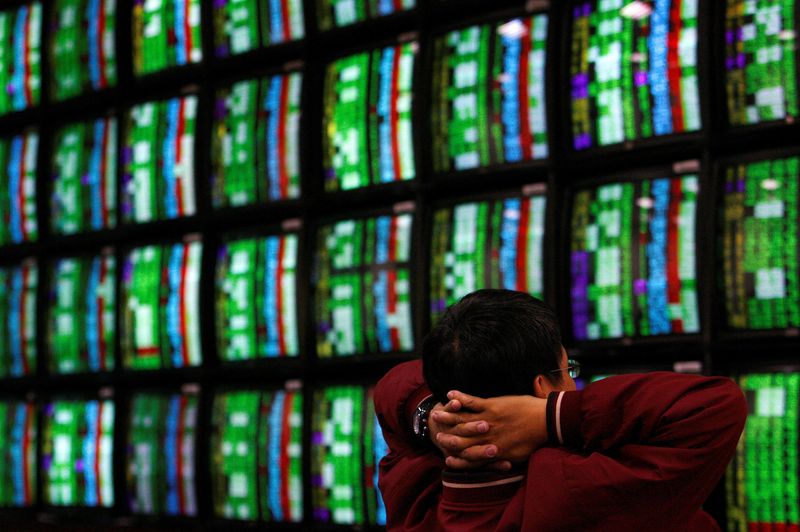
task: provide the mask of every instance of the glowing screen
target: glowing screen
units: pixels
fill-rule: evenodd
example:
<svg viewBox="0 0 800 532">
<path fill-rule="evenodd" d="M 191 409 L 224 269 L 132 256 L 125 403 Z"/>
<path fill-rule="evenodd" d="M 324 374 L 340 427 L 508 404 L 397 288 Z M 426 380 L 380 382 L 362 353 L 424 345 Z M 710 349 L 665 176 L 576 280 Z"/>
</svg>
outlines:
<svg viewBox="0 0 800 532">
<path fill-rule="evenodd" d="M 162 101 L 148 102 L 134 107 L 130 110 L 125 124 L 122 160 L 122 215 L 125 222 L 146 222 L 192 215 L 195 211 L 195 148 L 198 98 L 190 95 Z"/>
<path fill-rule="evenodd" d="M 317 22 L 321 31 L 349 25 L 370 19 L 389 15 L 416 7 L 416 0 L 316 0 Z"/>
<path fill-rule="evenodd" d="M 741 0 L 727 0 L 725 26 L 725 61 L 729 122 L 733 125 L 746 125 L 798 116 L 797 80 L 798 76 L 795 37 L 797 14 L 794 0 L 768 0 L 756 2 Z"/>
<path fill-rule="evenodd" d="M 199 240 L 169 245 L 151 245 L 134 249 L 125 258 L 122 275 L 122 350 L 125 368 L 137 370 L 186 367 L 200 365 L 202 358 L 200 331 L 200 276 L 202 244 Z"/>
<path fill-rule="evenodd" d="M 42 6 L 40 2 L 30 2 L 15 9 L 0 11 L 0 90 L 0 115 L 24 110 L 39 104 L 41 96 L 41 52 Z"/>
<path fill-rule="evenodd" d="M 0 139 L 0 245 L 11 244 L 38 240 L 38 231 L 36 201 L 37 163 L 39 137 L 36 131 L 30 130 L 22 134 Z"/>
<path fill-rule="evenodd" d="M 38 434 L 36 410 L 34 404 L 29 402 L 4 402 L 0 403 L 0 507 L 29 507 L 34 505 L 36 500 L 37 474 L 37 466 L 36 451 Z"/>
<path fill-rule="evenodd" d="M 55 100 L 64 100 L 86 92 L 100 90 L 116 85 L 117 81 L 117 66 L 115 49 L 117 0 L 56 0 L 51 27 L 51 92 Z"/>
<path fill-rule="evenodd" d="M 619 182 L 578 191 L 574 198 L 572 218 L 571 255 L 571 288 L 573 332 L 576 340 L 662 335 L 700 332 L 697 296 L 695 244 L 696 211 L 699 186 L 697 174 L 683 174 L 631 182 Z"/>
<path fill-rule="evenodd" d="M 114 503 L 114 492 L 113 473 L 114 403 L 110 400 L 56 400 L 46 406 L 42 465 L 45 486 L 44 493 L 45 502 L 50 505 L 59 506 L 111 507 Z"/>
<path fill-rule="evenodd" d="M 221 57 L 243 53 L 259 48 L 283 43 L 304 38 L 304 17 L 302 0 L 216 0 L 214 4 L 215 54 Z"/>
<path fill-rule="evenodd" d="M 212 196 L 214 207 L 238 206 L 263 202 L 298 198 L 300 194 L 300 129 L 302 74 L 296 72 L 259 79 L 242 81 L 217 92 L 212 143 Z"/>
<path fill-rule="evenodd" d="M 478 25 L 450 32 L 436 39 L 434 45 L 432 130 L 434 139 L 434 170 L 440 173 L 535 159 L 547 158 L 548 152 L 545 82 L 548 15 L 540 14 L 495 24 Z"/>
<path fill-rule="evenodd" d="M 372 185 L 413 179 L 416 175 L 414 152 L 412 119 L 414 64 L 418 46 L 416 41 L 357 54 L 339 59 L 328 66 L 325 79 L 324 95 L 323 154 L 326 191 L 348 190 Z"/>
<path fill-rule="evenodd" d="M 193 516 L 197 514 L 197 501 L 195 489 L 195 458 L 198 400 L 197 394 L 170 394 L 136 393 L 132 399 L 127 451 L 128 504 L 132 512 L 137 514 Z"/>
<path fill-rule="evenodd" d="M 36 331 L 38 270 L 35 260 L 30 259 L 15 267 L 7 268 L 0 268 L 0 377 L 21 377 L 35 374 L 37 365 Z"/>
<path fill-rule="evenodd" d="M 295 356 L 299 355 L 299 343 L 297 303 L 297 279 L 298 237 L 296 233 L 227 241 L 218 249 L 217 275 L 217 327 L 218 349 L 221 359 L 228 361 L 273 357 Z"/>
<path fill-rule="evenodd" d="M 108 251 L 93 257 L 60 259 L 55 262 L 51 273 L 48 324 L 49 371 L 62 374 L 105 371 L 114 369 L 115 338 L 115 311 L 116 295 L 115 291 L 116 261 L 112 252 Z"/>
<path fill-rule="evenodd" d="M 200 62 L 202 58 L 201 25 L 201 0 L 134 0 L 132 24 L 133 52 L 133 63 L 134 73 L 138 76 L 150 74 L 174 67 Z"/>
<path fill-rule="evenodd" d="M 768 329 L 800 327 L 800 249 L 798 245 L 798 227 L 800 223 L 800 157 L 791 157 L 730 165 L 725 168 L 725 178 L 721 216 L 723 224 L 721 240 L 728 327 L 736 329 Z"/>
<path fill-rule="evenodd" d="M 798 459 L 798 450 L 800 430 L 799 418 L 800 373 L 751 374 L 740 377 L 738 381 L 748 400 L 749 410 L 747 422 L 726 478 L 728 529 L 733 530 L 779 530 L 794 531 L 800 529 L 800 463 Z"/>
<path fill-rule="evenodd" d="M 302 439 L 303 400 L 301 392 L 279 391 L 231 391 L 217 394 L 214 401 L 212 423 L 212 484 L 215 515 L 231 519 L 282 522 L 299 522 L 303 518 Z"/>
<path fill-rule="evenodd" d="M 375 414 L 372 395 L 373 391 L 362 386 L 337 386 L 315 391 L 312 422 L 312 496 L 314 521 L 350 525 L 386 525 L 385 509 L 377 483 L 378 462 L 388 451 Z"/>
<path fill-rule="evenodd" d="M 343 220 L 321 228 L 318 237 L 315 278 L 316 290 L 317 352 L 320 357 L 405 351 L 414 349 L 411 309 L 411 295 L 409 263 L 411 248 L 412 214 L 401 214 L 362 219 Z"/>
<path fill-rule="evenodd" d="M 117 120 L 110 116 L 90 121 L 71 124 L 59 130 L 55 136 L 52 174 L 51 225 L 56 234 L 69 234 L 115 227 L 117 214 Z"/>
<path fill-rule="evenodd" d="M 482 288 L 501 288 L 527 292 L 538 298 L 543 298 L 543 248 L 546 200 L 543 189 L 538 194 L 462 203 L 436 210 L 434 216 L 430 277 L 431 289 L 431 315 L 434 323 L 447 308 L 469 293 Z"/>
<path fill-rule="evenodd" d="M 660 136 L 696 131 L 702 128 L 698 82 L 698 0 L 644 0 L 629 3 L 623 0 L 594 0 L 580 2 L 573 8 L 570 70 L 573 147 L 576 151 Z"/>
</svg>

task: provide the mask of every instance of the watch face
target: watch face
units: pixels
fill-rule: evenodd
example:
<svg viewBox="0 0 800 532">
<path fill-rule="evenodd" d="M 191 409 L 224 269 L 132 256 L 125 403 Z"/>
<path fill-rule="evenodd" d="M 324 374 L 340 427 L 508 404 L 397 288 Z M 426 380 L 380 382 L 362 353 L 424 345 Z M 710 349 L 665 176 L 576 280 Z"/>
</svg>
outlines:
<svg viewBox="0 0 800 532">
<path fill-rule="evenodd" d="M 413 430 L 415 434 L 419 436 L 421 433 L 421 419 L 423 411 L 421 407 L 418 407 L 413 417 Z"/>
</svg>

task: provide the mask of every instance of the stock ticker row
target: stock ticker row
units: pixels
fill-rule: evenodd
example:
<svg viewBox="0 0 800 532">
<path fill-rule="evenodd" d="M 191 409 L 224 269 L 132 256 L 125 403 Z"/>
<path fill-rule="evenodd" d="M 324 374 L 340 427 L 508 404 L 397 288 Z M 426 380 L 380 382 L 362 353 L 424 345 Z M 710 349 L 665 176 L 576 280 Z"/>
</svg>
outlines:
<svg viewBox="0 0 800 532">
<path fill-rule="evenodd" d="M 309 392 L 297 383 L 282 389 L 216 387 L 210 412 L 200 409 L 200 388 L 191 384 L 169 390 L 137 390 L 125 400 L 113 399 L 113 390 L 55 395 L 45 399 L 0 400 L 0 504 L 6 511 L 36 506 L 51 513 L 69 507 L 117 510 L 118 515 L 146 516 L 150 518 L 215 519 L 217 523 L 249 522 L 272 523 L 324 523 L 338 525 L 386 525 L 386 512 L 377 483 L 377 463 L 389 451 L 376 419 L 370 385 L 327 385 Z M 751 405 L 747 425 L 725 479 L 727 530 L 795 530 L 798 525 L 798 426 L 800 373 L 755 373 L 736 377 Z M 304 401 L 312 401 L 308 439 L 304 435 Z M 83 523 L 92 522 L 93 513 L 83 513 Z M 115 419 L 120 407 L 124 408 L 123 419 Z"/>
</svg>

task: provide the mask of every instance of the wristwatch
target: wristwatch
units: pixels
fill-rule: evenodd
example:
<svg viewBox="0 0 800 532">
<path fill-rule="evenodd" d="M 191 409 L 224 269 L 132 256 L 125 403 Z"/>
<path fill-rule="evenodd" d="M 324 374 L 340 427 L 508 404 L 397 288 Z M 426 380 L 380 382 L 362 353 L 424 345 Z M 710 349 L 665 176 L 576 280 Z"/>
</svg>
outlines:
<svg viewBox="0 0 800 532">
<path fill-rule="evenodd" d="M 429 437 L 429 430 L 428 421 L 429 415 L 436 402 L 433 396 L 431 395 L 421 401 L 417 407 L 413 416 L 412 425 L 414 433 L 420 440 L 427 442 Z"/>
</svg>

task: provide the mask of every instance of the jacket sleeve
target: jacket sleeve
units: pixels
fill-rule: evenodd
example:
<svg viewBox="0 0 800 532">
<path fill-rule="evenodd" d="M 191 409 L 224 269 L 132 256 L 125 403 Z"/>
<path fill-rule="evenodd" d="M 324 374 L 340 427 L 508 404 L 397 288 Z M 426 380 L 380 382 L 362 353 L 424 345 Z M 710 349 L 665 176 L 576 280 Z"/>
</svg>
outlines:
<svg viewBox="0 0 800 532">
<path fill-rule="evenodd" d="M 397 366 L 388 372 L 377 384 L 374 395 L 376 413 L 389 449 L 389 454 L 382 459 L 379 465 L 379 485 L 387 511 L 387 528 L 424 531 L 436 529 L 436 512 L 441 492 L 441 472 L 444 467 L 444 458 L 433 445 L 418 441 L 412 430 L 412 418 L 418 404 L 431 394 L 422 377 L 421 361 L 412 361 Z"/>
<path fill-rule="evenodd" d="M 545 464 L 537 473 L 556 477 L 546 486 L 533 486 L 527 491 L 526 506 L 535 513 L 533 497 L 545 498 L 557 511 L 535 519 L 561 519 L 562 526 L 581 527 L 600 520 L 612 525 L 621 515 L 640 523 L 649 523 L 657 530 L 685 528 L 723 475 L 734 453 L 747 416 L 746 400 L 738 387 L 731 379 L 717 377 L 711 378 L 661 372 L 651 374 L 614 377 L 589 385 L 581 392 L 554 392 L 548 399 L 549 431 L 552 439 L 574 452 L 561 449 L 544 449 L 534 454 L 529 465 L 532 474 L 537 462 Z M 564 501 L 592 501 L 588 506 L 579 505 L 565 505 Z M 557 460 L 540 460 L 549 453 L 561 453 Z M 540 500 L 535 507 L 548 507 Z"/>
</svg>

